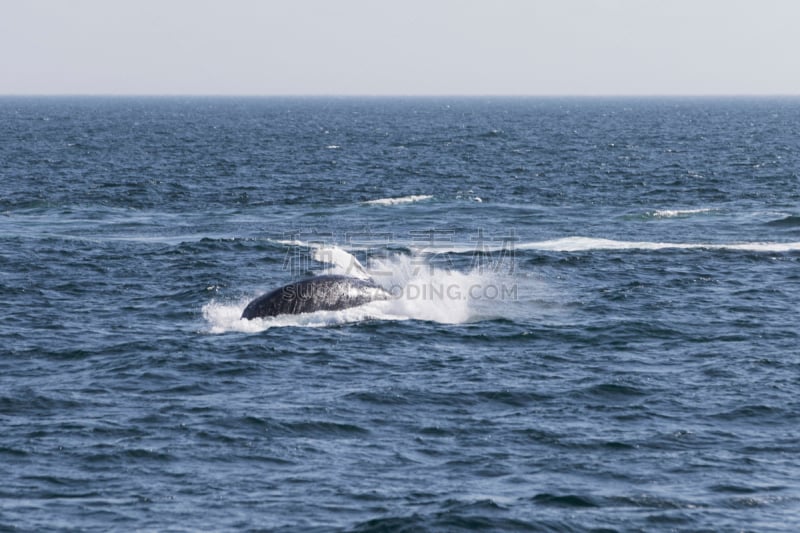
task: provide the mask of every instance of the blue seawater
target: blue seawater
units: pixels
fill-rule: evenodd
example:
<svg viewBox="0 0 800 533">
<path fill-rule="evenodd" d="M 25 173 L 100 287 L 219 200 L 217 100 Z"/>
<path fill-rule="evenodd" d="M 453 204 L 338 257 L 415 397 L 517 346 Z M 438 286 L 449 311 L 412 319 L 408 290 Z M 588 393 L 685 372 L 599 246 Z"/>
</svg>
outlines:
<svg viewBox="0 0 800 533">
<path fill-rule="evenodd" d="M 0 529 L 12 531 L 352 531 L 796 531 L 800 524 L 800 102 L 795 98 L 710 99 L 340 98 L 2 98 L 0 112 Z M 244 321 L 238 318 L 249 299 L 290 281 L 338 268 L 310 256 L 319 245 L 356 257 L 395 298 L 351 309 Z"/>
</svg>

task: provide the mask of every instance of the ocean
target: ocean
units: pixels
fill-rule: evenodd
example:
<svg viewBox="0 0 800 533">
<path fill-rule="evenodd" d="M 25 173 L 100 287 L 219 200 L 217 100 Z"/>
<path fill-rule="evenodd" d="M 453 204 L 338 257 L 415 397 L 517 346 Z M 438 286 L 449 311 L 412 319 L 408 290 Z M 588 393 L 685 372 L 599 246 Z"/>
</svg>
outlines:
<svg viewBox="0 0 800 533">
<path fill-rule="evenodd" d="M 292 532 L 489 531 L 795 531 L 800 525 L 800 104 L 798 98 L 433 98 L 1 97 L 0 116 L 0 531 L 267 531 Z M 393 298 L 346 309 L 242 321 L 245 304 L 260 294 L 311 275 L 350 272 L 342 257 L 358 261 Z"/>
</svg>

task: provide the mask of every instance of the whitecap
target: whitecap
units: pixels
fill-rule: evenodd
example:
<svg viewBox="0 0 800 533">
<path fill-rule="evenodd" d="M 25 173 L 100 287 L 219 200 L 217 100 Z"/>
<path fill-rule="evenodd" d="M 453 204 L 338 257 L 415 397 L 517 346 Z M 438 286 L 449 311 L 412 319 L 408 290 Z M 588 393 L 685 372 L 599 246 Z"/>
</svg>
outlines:
<svg viewBox="0 0 800 533">
<path fill-rule="evenodd" d="M 658 210 L 651 213 L 652 216 L 658 218 L 664 218 L 685 217 L 697 214 L 707 213 L 715 211 L 717 210 L 713 208 L 699 208 L 695 209 L 681 209 L 669 210 L 671 209 Z"/>
<path fill-rule="evenodd" d="M 410 196 L 399 197 L 383 198 L 365 201 L 364 204 L 371 205 L 381 205 L 385 206 L 416 202 L 431 199 L 433 195 L 408 195 Z"/>
</svg>

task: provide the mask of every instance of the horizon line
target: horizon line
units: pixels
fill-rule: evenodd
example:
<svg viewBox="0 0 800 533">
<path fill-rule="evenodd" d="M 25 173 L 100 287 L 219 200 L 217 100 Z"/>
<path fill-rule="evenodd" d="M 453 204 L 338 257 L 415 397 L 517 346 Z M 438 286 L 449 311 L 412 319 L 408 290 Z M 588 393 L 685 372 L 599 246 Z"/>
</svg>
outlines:
<svg viewBox="0 0 800 533">
<path fill-rule="evenodd" d="M 378 98 L 430 98 L 540 98 L 544 99 L 567 98 L 721 98 L 800 98 L 800 93 L 566 93 L 562 94 L 540 93 L 487 93 L 483 94 L 471 93 L 210 93 L 76 93 L 35 93 L 0 93 L 0 98 L 72 97 L 81 98 L 102 97 L 107 98 L 217 98 Z"/>
</svg>

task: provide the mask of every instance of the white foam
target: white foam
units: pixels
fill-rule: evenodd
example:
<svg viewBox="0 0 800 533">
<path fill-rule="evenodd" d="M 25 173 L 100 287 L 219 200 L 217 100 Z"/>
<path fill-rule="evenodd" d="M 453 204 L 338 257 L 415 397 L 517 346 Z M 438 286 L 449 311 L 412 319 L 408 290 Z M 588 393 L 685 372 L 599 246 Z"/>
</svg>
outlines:
<svg viewBox="0 0 800 533">
<path fill-rule="evenodd" d="M 409 196 L 390 198 L 384 198 L 371 200 L 363 202 L 364 204 L 371 205 L 384 205 L 382 206 L 410 203 L 426 200 L 432 198 L 432 195 L 409 195 Z"/>
<path fill-rule="evenodd" d="M 716 211 L 716 209 L 710 208 L 697 208 L 699 209 L 658 210 L 653 212 L 652 216 L 659 218 L 665 218 L 682 217 L 689 216 L 694 214 L 698 214 L 711 212 Z"/>
<path fill-rule="evenodd" d="M 311 242 L 294 239 L 265 239 L 269 242 L 290 246 L 302 247 L 307 248 L 311 248 L 314 246 Z"/>
<path fill-rule="evenodd" d="M 515 248 L 519 250 L 535 250 L 569 252 L 599 250 L 650 250 L 673 249 L 695 249 L 734 250 L 760 252 L 773 252 L 777 253 L 793 251 L 800 251 L 800 242 L 789 242 L 785 243 L 767 242 L 732 243 L 686 243 L 664 242 L 634 241 L 622 241 L 606 239 L 581 237 L 575 236 L 545 241 L 521 243 L 516 243 Z"/>
<path fill-rule="evenodd" d="M 781 243 L 759 242 L 755 242 L 753 243 L 748 243 L 724 245 L 711 245 L 711 247 L 726 249 L 760 252 L 773 252 L 778 253 L 794 251 L 800 251 L 800 242 Z"/>
<path fill-rule="evenodd" d="M 377 305 L 386 302 L 373 302 L 358 307 L 337 311 L 319 311 L 312 313 L 295 314 L 251 319 L 242 319 L 241 314 L 249 301 L 244 301 L 232 303 L 226 303 L 213 300 L 201 308 L 208 327 L 207 332 L 213 334 L 232 332 L 255 333 L 278 327 L 324 327 L 353 322 L 359 322 L 372 319 L 396 319 L 396 317 L 386 316 Z"/>
<path fill-rule="evenodd" d="M 732 250 L 771 253 L 778 253 L 800 251 L 800 242 L 754 242 L 732 243 L 686 243 L 654 241 L 627 241 L 576 236 L 542 241 L 502 242 L 481 245 L 480 251 L 484 253 L 494 253 L 503 252 L 507 254 L 512 254 L 514 250 L 534 250 L 564 252 L 574 252 L 598 250 L 632 250 L 693 249 Z M 408 245 L 419 254 L 434 254 L 451 253 L 464 254 L 478 251 L 475 243 L 452 243 L 427 245 L 423 247 Z"/>
</svg>

